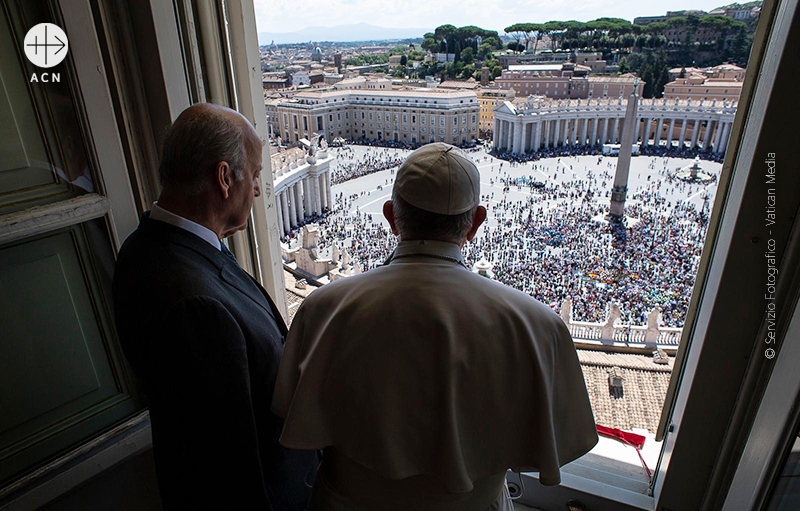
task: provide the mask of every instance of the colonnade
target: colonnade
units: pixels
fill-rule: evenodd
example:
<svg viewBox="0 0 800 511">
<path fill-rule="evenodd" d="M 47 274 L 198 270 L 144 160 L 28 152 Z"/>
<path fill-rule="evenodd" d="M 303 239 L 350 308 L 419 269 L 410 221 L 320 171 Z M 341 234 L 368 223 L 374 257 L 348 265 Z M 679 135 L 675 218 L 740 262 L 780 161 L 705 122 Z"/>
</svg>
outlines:
<svg viewBox="0 0 800 511">
<path fill-rule="evenodd" d="M 326 171 L 316 175 L 310 174 L 301 177 L 277 189 L 275 194 L 280 235 L 285 235 L 292 229 L 297 227 L 306 217 L 322 214 L 323 209 L 330 209 L 332 205 L 332 196 L 330 171 Z"/>
<path fill-rule="evenodd" d="M 555 147 L 588 146 L 620 143 L 627 100 L 572 100 L 563 102 L 550 99 L 530 99 L 514 103 L 506 102 L 495 110 L 494 147 L 500 151 L 510 151 L 517 154 Z M 736 103 L 710 101 L 694 102 L 683 100 L 646 99 L 641 101 L 636 115 L 634 144 L 672 147 L 673 143 L 680 147 L 722 153 L 726 149 L 736 109 Z"/>
</svg>

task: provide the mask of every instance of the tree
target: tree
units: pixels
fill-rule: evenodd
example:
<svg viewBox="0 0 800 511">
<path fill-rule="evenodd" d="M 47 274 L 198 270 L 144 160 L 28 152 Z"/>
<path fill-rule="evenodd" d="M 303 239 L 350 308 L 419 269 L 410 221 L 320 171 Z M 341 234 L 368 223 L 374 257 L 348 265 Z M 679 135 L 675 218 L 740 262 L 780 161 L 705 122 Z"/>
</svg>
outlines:
<svg viewBox="0 0 800 511">
<path fill-rule="evenodd" d="M 654 78 L 653 73 L 649 66 L 646 67 L 641 76 L 644 83 L 643 92 L 642 94 L 643 98 L 652 98 L 654 94 Z"/>
<path fill-rule="evenodd" d="M 425 50 L 433 53 L 437 52 L 439 44 L 433 37 L 425 37 L 422 43 L 421 42 L 421 47 Z"/>
<path fill-rule="evenodd" d="M 630 71 L 630 67 L 628 64 L 627 58 L 623 57 L 620 62 L 619 65 L 619 72 L 622 74 L 626 73 Z"/>
<path fill-rule="evenodd" d="M 750 47 L 752 43 L 752 41 L 748 44 L 746 32 L 744 29 L 738 29 L 731 44 L 730 53 L 731 59 L 736 63 L 742 66 L 746 66 L 749 56 Z"/>
<path fill-rule="evenodd" d="M 678 76 L 678 78 L 685 78 L 686 74 L 686 68 L 684 67 L 683 66 Z"/>
<path fill-rule="evenodd" d="M 460 58 L 461 62 L 462 62 L 466 65 L 471 65 L 474 61 L 474 52 L 472 47 L 467 47 L 461 51 Z"/>
<path fill-rule="evenodd" d="M 468 64 L 463 66 L 463 68 L 460 74 L 462 78 L 467 79 L 473 76 L 474 75 L 476 70 L 474 65 L 472 64 Z"/>
<path fill-rule="evenodd" d="M 493 67 L 491 71 L 492 79 L 496 78 L 502 74 L 502 67 L 498 65 L 497 65 Z"/>
<path fill-rule="evenodd" d="M 524 45 L 515 41 L 512 41 L 507 44 L 507 48 L 510 50 L 517 52 L 522 52 L 524 49 Z"/>
<path fill-rule="evenodd" d="M 666 84 L 670 82 L 669 75 L 669 69 L 666 62 L 662 62 L 659 72 L 655 93 L 657 97 L 662 97 Z"/>
<path fill-rule="evenodd" d="M 505 28 L 504 31 L 519 43 L 524 40 L 524 48 L 527 49 L 531 40 L 535 40 L 534 47 L 534 52 L 535 50 L 542 32 L 542 28 L 541 24 L 529 23 L 518 23 Z"/>
<path fill-rule="evenodd" d="M 406 55 L 402 55 L 400 61 L 400 65 L 402 66 L 406 66 L 408 62 L 407 56 Z"/>
<path fill-rule="evenodd" d="M 492 55 L 492 46 L 484 40 L 480 45 L 478 49 L 477 58 L 480 60 L 484 60 Z"/>
</svg>

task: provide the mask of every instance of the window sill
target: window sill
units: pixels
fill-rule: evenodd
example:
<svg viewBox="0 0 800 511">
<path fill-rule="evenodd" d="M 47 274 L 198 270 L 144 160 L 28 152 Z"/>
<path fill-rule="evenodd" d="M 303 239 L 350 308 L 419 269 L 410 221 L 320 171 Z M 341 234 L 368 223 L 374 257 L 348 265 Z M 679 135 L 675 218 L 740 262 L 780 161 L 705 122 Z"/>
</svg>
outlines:
<svg viewBox="0 0 800 511">
<path fill-rule="evenodd" d="M 79 486 L 130 458 L 140 454 L 152 446 L 152 439 L 149 412 L 145 411 L 134 416 L 110 430 L 71 451 L 33 472 L 0 489 L 0 511 L 16 509 L 37 509 L 69 492 Z"/>
<path fill-rule="evenodd" d="M 538 481 L 538 472 L 522 473 L 525 489 L 518 502 L 525 505 L 547 509 L 559 509 L 563 507 L 567 499 L 574 498 L 580 500 L 590 509 L 605 510 L 642 510 L 651 511 L 655 509 L 655 502 L 653 497 L 649 495 L 649 479 L 634 448 L 611 438 L 600 436 L 598 444 L 590 452 L 561 468 L 562 483 L 556 486 L 543 486 Z M 636 434 L 644 434 L 647 438 L 641 453 L 652 472 L 656 464 L 662 447 L 662 442 L 655 442 L 652 435 L 638 430 Z M 509 473 L 509 479 L 513 481 L 517 476 Z"/>
<path fill-rule="evenodd" d="M 546 486 L 539 484 L 538 473 L 522 473 L 522 479 L 526 489 L 517 502 L 527 506 L 545 509 L 563 509 L 568 499 L 576 499 L 580 501 L 589 509 L 600 511 L 655 511 L 655 501 L 653 497 L 587 478 L 562 470 L 561 479 L 561 484 L 556 486 Z"/>
</svg>

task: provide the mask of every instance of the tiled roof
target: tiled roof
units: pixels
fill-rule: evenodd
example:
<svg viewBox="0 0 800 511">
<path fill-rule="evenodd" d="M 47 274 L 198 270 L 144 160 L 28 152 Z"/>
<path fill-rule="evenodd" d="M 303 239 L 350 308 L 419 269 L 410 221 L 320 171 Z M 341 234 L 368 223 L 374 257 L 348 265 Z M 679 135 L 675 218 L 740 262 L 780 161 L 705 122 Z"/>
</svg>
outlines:
<svg viewBox="0 0 800 511">
<path fill-rule="evenodd" d="M 632 83 L 636 80 L 636 76 L 589 76 L 588 79 L 589 82 L 605 83 L 626 83 L 624 84 Z"/>
<path fill-rule="evenodd" d="M 438 87 L 446 88 L 465 89 L 474 89 L 480 87 L 480 82 L 474 81 L 470 82 L 468 81 L 464 81 L 448 80 L 440 83 Z"/>
<path fill-rule="evenodd" d="M 305 298 L 291 290 L 287 289 L 286 292 L 286 296 L 288 313 L 288 317 L 287 326 L 291 324 L 298 309 Z"/>
<path fill-rule="evenodd" d="M 668 364 L 660 365 L 654 363 L 649 355 L 622 354 L 589 350 L 577 350 L 596 423 L 601 425 L 630 431 L 633 428 L 643 428 L 654 434 L 657 428 L 669 383 L 674 359 L 670 359 Z M 620 367 L 624 377 L 622 397 L 613 397 L 609 387 L 608 374 L 612 367 Z"/>
</svg>

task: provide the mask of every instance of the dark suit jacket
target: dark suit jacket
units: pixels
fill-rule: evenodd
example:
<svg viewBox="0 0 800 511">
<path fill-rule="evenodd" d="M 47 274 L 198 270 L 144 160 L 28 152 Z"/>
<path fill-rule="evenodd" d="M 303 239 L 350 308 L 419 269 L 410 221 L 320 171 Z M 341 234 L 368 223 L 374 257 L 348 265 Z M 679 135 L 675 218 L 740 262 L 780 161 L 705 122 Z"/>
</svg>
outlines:
<svg viewBox="0 0 800 511">
<path fill-rule="evenodd" d="M 278 444 L 283 422 L 271 412 L 270 405 L 287 329 L 278 311 L 266 291 L 231 259 L 196 235 L 166 223 L 153 220 L 145 213 L 137 230 L 122 244 L 114 276 L 113 295 L 116 322 L 123 349 L 143 385 L 149 400 L 157 475 L 165 509 L 217 509 L 304 510 L 311 491 L 304 483 L 314 484 L 314 452 L 288 450 Z"/>
</svg>

